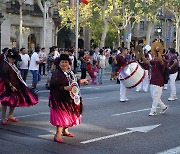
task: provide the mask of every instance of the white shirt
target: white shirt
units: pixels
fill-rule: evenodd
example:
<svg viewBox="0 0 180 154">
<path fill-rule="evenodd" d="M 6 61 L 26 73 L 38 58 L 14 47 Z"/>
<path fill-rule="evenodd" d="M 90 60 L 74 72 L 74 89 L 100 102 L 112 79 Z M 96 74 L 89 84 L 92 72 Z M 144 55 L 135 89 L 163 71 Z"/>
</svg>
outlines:
<svg viewBox="0 0 180 154">
<path fill-rule="evenodd" d="M 39 59 L 42 60 L 44 59 L 42 58 L 47 58 L 46 52 L 40 51 L 38 55 L 39 55 Z M 42 62 L 45 63 L 46 63 L 46 61 Z"/>
<path fill-rule="evenodd" d="M 73 56 L 69 56 L 69 57 L 71 61 L 71 70 L 74 70 L 74 56 L 72 55 Z"/>
<path fill-rule="evenodd" d="M 30 58 L 28 54 L 24 54 L 24 55 L 20 53 L 21 58 L 22 60 L 20 65 L 20 69 L 28 69 L 28 64 L 30 60 Z"/>
<path fill-rule="evenodd" d="M 99 55 L 100 54 L 95 52 L 93 55 L 93 60 L 96 60 L 97 61 L 99 56 Z"/>
<path fill-rule="evenodd" d="M 98 59 L 99 57 L 99 67 L 102 68 L 106 68 L 106 59 L 105 55 L 99 55 Z"/>
<path fill-rule="evenodd" d="M 55 50 L 54 56 L 53 56 L 55 60 L 57 57 L 60 57 L 60 53 L 59 52 Z"/>
<path fill-rule="evenodd" d="M 29 70 L 39 70 L 39 64 L 35 63 L 38 61 L 41 61 L 39 59 L 39 55 L 35 52 L 34 52 L 31 57 L 30 63 Z"/>
</svg>

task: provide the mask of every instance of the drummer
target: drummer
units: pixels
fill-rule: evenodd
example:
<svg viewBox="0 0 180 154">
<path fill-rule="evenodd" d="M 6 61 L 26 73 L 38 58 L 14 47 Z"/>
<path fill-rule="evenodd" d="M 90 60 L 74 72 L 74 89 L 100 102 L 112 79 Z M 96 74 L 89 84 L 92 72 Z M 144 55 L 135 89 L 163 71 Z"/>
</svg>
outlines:
<svg viewBox="0 0 180 154">
<path fill-rule="evenodd" d="M 163 78 L 163 72 L 165 67 L 160 50 L 160 48 L 161 47 L 157 46 L 154 53 L 152 53 L 152 60 L 147 60 L 144 55 L 142 57 L 143 61 L 148 64 L 152 66 L 151 71 L 150 88 L 152 100 L 152 106 L 151 110 L 149 114 L 149 116 L 153 116 L 157 115 L 157 106 L 159 105 L 161 109 L 161 112 L 159 113 L 165 113 L 167 111 L 168 107 L 163 103 L 161 99 L 162 91 L 164 83 Z"/>
<path fill-rule="evenodd" d="M 121 69 L 123 65 L 125 65 L 127 62 L 126 55 L 127 57 L 128 52 L 127 48 L 122 48 L 121 50 L 121 54 L 118 54 L 114 59 L 114 63 L 117 67 L 118 72 L 119 70 L 120 69 Z M 130 100 L 128 98 L 127 100 L 126 93 L 126 88 L 120 80 L 120 102 L 125 102 Z"/>
<path fill-rule="evenodd" d="M 140 92 L 141 90 L 141 89 L 145 92 L 149 91 L 148 90 L 149 82 L 149 65 L 143 62 L 141 58 L 139 61 L 138 59 L 138 62 L 142 67 L 145 71 L 145 76 L 142 82 L 136 86 L 136 92 Z M 143 49 L 145 58 L 148 60 L 150 59 L 148 52 L 150 49 L 151 51 L 151 47 L 148 45 L 146 45 Z"/>
</svg>

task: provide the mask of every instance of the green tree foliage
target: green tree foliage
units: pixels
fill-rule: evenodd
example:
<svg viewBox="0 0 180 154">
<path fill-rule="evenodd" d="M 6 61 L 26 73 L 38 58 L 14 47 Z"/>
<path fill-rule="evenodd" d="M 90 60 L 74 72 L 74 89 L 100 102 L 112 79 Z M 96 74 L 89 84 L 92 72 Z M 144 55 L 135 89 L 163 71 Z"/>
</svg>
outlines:
<svg viewBox="0 0 180 154">
<path fill-rule="evenodd" d="M 68 21 L 70 20 L 71 24 L 70 27 L 73 28 L 75 27 L 76 23 L 76 11 L 75 6 L 69 7 L 69 0 L 63 0 L 58 2 L 59 14 L 61 17 L 62 18 L 61 27 L 66 26 Z M 82 3 L 80 3 L 79 8 L 79 21 L 80 27 L 90 25 L 89 19 L 91 19 L 92 13 L 90 5 L 86 5 Z"/>
</svg>

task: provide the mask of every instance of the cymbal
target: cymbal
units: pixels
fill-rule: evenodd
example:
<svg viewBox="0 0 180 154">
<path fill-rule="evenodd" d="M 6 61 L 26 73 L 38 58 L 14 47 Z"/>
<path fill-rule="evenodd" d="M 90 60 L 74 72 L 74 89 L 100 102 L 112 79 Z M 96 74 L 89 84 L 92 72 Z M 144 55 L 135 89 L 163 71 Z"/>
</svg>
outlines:
<svg viewBox="0 0 180 154">
<path fill-rule="evenodd" d="M 162 56 L 163 52 L 163 48 L 164 49 L 163 45 L 159 42 L 154 42 L 153 44 L 152 42 L 151 48 L 151 52 L 153 55 L 157 55 L 157 48 L 159 48 L 159 52 L 160 52 Z"/>
</svg>

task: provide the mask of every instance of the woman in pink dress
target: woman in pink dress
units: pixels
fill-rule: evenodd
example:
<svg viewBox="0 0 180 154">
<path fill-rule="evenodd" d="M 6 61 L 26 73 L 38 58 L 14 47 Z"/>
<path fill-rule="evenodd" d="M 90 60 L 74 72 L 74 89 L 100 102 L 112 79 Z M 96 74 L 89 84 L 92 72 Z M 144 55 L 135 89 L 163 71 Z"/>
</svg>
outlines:
<svg viewBox="0 0 180 154">
<path fill-rule="evenodd" d="M 74 135 L 68 131 L 68 128 L 73 126 L 76 125 L 80 124 L 81 120 L 82 109 L 83 105 L 82 104 L 82 100 L 79 94 L 79 89 L 77 82 L 76 77 L 73 72 L 69 70 L 71 61 L 70 60 L 68 55 L 66 54 L 61 54 L 59 59 L 58 60 L 56 70 L 53 74 L 51 78 L 50 85 L 50 97 L 49 101 L 50 111 L 50 123 L 55 126 L 56 126 L 57 130 L 55 135 L 54 137 L 54 141 L 57 142 L 62 143 L 63 141 L 62 136 L 73 137 Z M 78 83 L 88 83 L 87 79 L 80 79 Z"/>
<path fill-rule="evenodd" d="M 38 103 L 38 97 L 33 93 L 32 93 L 23 80 L 18 69 L 17 68 L 14 63 L 18 57 L 18 54 L 16 50 L 9 49 L 6 57 L 1 65 L 1 69 L 0 67 L 2 80 L 0 87 L 0 101 L 2 105 L 2 119 L 1 123 L 4 125 L 7 125 L 9 121 L 16 122 L 20 121 L 19 120 L 13 116 L 13 114 L 15 107 L 21 107 L 30 106 L 34 105 Z M 8 119 L 6 119 L 6 114 L 7 106 L 9 106 L 10 107 Z"/>
</svg>

